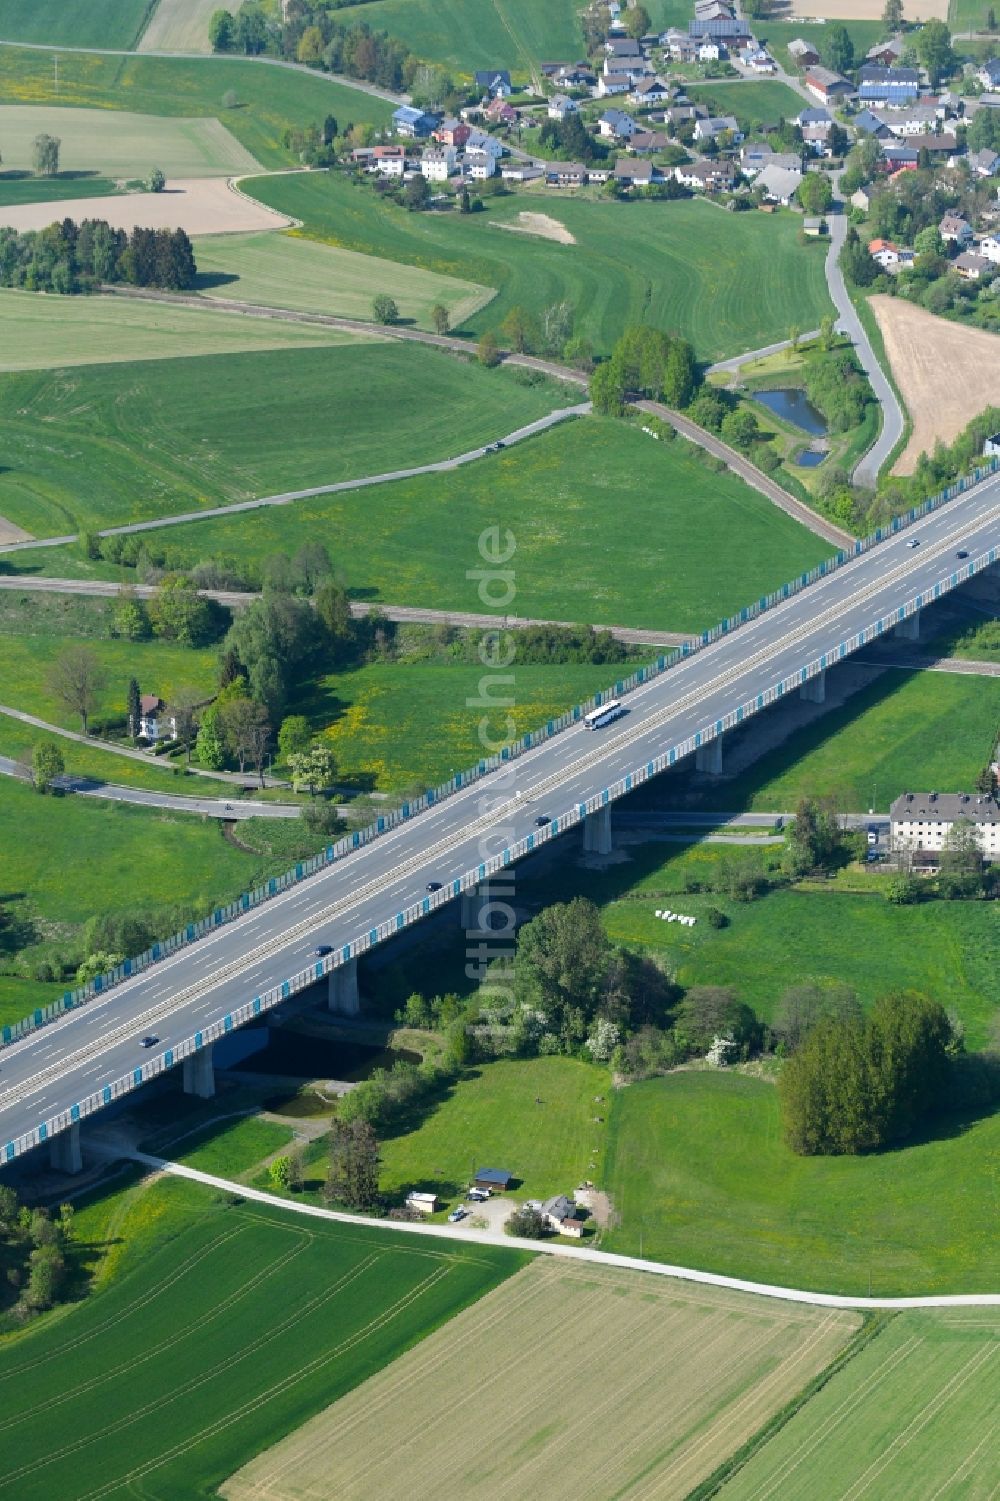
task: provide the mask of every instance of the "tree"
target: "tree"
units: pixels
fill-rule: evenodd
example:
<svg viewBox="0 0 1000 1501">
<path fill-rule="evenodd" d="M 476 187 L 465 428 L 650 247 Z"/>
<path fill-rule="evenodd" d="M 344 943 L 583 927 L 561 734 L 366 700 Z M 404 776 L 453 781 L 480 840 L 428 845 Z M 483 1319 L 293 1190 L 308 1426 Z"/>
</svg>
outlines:
<svg viewBox="0 0 1000 1501">
<path fill-rule="evenodd" d="M 97 705 L 106 682 L 106 674 L 94 651 L 85 645 L 70 645 L 63 649 L 56 658 L 49 673 L 49 686 L 52 693 L 68 710 L 79 715 L 83 733 L 87 734 L 90 717 Z"/>
<path fill-rule="evenodd" d="M 61 748 L 54 741 L 41 741 L 35 745 L 32 755 L 32 779 L 35 790 L 43 795 L 49 791 L 55 779 L 65 772 L 65 762 Z"/>
<path fill-rule="evenodd" d="M 432 307 L 430 316 L 435 331 L 440 337 L 448 334 L 450 327 L 450 316 L 447 308 L 442 303 L 437 303 Z"/>
<path fill-rule="evenodd" d="M 293 756 L 302 754 L 308 751 L 312 737 L 308 720 L 303 715 L 293 715 L 285 718 L 280 727 L 278 737 L 278 745 L 279 759 L 287 765 Z"/>
<path fill-rule="evenodd" d="M 538 1209 L 526 1204 L 510 1215 L 505 1222 L 504 1227 L 506 1233 L 515 1237 L 536 1240 L 542 1239 L 547 1232 L 548 1226 Z"/>
<path fill-rule="evenodd" d="M 500 332 L 505 344 L 516 353 L 527 353 L 536 347 L 538 339 L 538 328 L 534 319 L 523 306 L 516 305 L 509 310 L 501 324 Z"/>
<path fill-rule="evenodd" d="M 241 775 L 245 770 L 247 763 L 252 760 L 256 720 L 263 711 L 262 706 L 245 696 L 238 696 L 222 704 L 220 710 L 223 734 L 227 748 L 237 762 Z"/>
<path fill-rule="evenodd" d="M 903 5 L 902 0 L 885 0 L 882 16 L 882 24 L 887 37 L 892 37 L 900 30 L 903 19 Z"/>
<path fill-rule="evenodd" d="M 127 692 L 127 707 L 128 733 L 133 739 L 137 739 L 140 731 L 141 713 L 141 694 L 139 681 L 133 676 L 129 681 Z"/>
<path fill-rule="evenodd" d="M 725 442 L 738 449 L 746 451 L 760 439 L 760 430 L 755 416 L 747 407 L 739 407 L 724 416 L 721 426 L 721 434 Z"/>
<path fill-rule="evenodd" d="M 798 195 L 801 206 L 807 214 L 818 215 L 826 213 L 832 205 L 833 195 L 831 184 L 827 175 L 822 172 L 808 172 L 801 180 L 798 190 Z"/>
<path fill-rule="evenodd" d="M 138 599 L 134 589 L 123 585 L 119 591 L 112 618 L 112 634 L 116 637 L 127 640 L 139 640 L 148 633 L 148 619 L 144 606 Z"/>
<path fill-rule="evenodd" d="M 268 1168 L 268 1175 L 272 1186 L 279 1191 L 289 1189 L 291 1185 L 292 1171 L 292 1165 L 290 1157 L 286 1155 L 282 1155 L 273 1159 Z"/>
<path fill-rule="evenodd" d="M 841 840 L 839 817 L 835 802 L 804 798 L 799 801 L 794 818 L 786 827 L 785 842 L 785 867 L 791 875 L 798 876 L 829 868 L 835 859 Z"/>
<path fill-rule="evenodd" d="M 692 399 L 697 383 L 697 372 L 693 349 L 686 339 L 674 338 L 671 342 L 663 370 L 661 386 L 662 398 L 667 405 L 677 409 L 686 407 Z"/>
<path fill-rule="evenodd" d="M 493 368 L 500 364 L 501 357 L 498 342 L 495 334 L 490 330 L 485 330 L 478 341 L 477 356 L 479 363 L 486 368 Z"/>
<path fill-rule="evenodd" d="M 423 210 L 427 207 L 431 194 L 430 186 L 426 177 L 421 173 L 416 173 L 409 179 L 403 190 L 403 202 L 408 211 L 414 212 Z"/>
<path fill-rule="evenodd" d="M 209 21 L 208 38 L 213 52 L 220 53 L 232 51 L 235 39 L 233 16 L 228 10 L 220 8 L 214 11 Z"/>
<path fill-rule="evenodd" d="M 191 648 L 203 644 L 211 634 L 212 614 L 210 604 L 199 595 L 188 577 L 180 574 L 168 574 L 162 580 L 154 596 L 149 600 L 147 608 L 151 627 L 156 636 Z"/>
<path fill-rule="evenodd" d="M 316 66 L 322 62 L 324 43 L 323 33 L 319 26 L 313 25 L 306 27 L 299 40 L 296 54 L 298 62 L 308 66 Z"/>
<path fill-rule="evenodd" d="M 819 340 L 821 349 L 825 352 L 829 352 L 833 346 L 835 335 L 835 317 L 831 314 L 825 314 L 820 321 Z"/>
<path fill-rule="evenodd" d="M 382 324 L 389 325 L 397 323 L 400 315 L 398 305 L 390 295 L 385 293 L 378 293 L 373 300 L 373 316 L 375 321 Z"/>
<path fill-rule="evenodd" d="M 77 969 L 75 977 L 78 986 L 85 986 L 99 977 L 111 972 L 124 961 L 125 955 L 119 952 L 98 951 L 89 955 L 80 965 Z"/>
<path fill-rule="evenodd" d="M 332 579 L 325 579 L 316 592 L 314 598 L 317 617 L 325 628 L 329 642 L 333 649 L 335 666 L 340 664 L 356 643 L 356 628 L 347 591 Z"/>
<path fill-rule="evenodd" d="M 855 58 L 853 43 L 847 29 L 840 23 L 827 28 L 822 46 L 824 59 L 828 67 L 839 74 L 847 74 L 854 68 Z"/>
<path fill-rule="evenodd" d="M 161 193 L 164 189 L 166 185 L 166 178 L 164 172 L 159 167 L 151 169 L 146 184 L 147 191 L 154 193 Z"/>
<path fill-rule="evenodd" d="M 951 44 L 951 34 L 946 24 L 937 18 L 926 22 L 917 33 L 915 44 L 917 56 L 927 71 L 933 88 L 955 71 L 957 63 Z"/>
<path fill-rule="evenodd" d="M 32 145 L 33 172 L 38 176 L 54 176 L 58 174 L 59 166 L 60 139 L 45 133 L 41 133 L 34 138 Z"/>
<path fill-rule="evenodd" d="M 329 747 L 319 742 L 313 742 L 305 751 L 293 753 L 287 760 L 292 776 L 292 783 L 294 792 L 307 791 L 314 798 L 319 790 L 332 786 L 336 775 L 336 761 Z"/>
<path fill-rule="evenodd" d="M 547 1030 L 559 1035 L 565 1046 L 581 1045 L 607 988 L 613 954 L 596 905 L 583 898 L 576 898 L 568 903 L 555 903 L 522 927 L 518 935 L 515 968 L 515 989 L 520 1003 L 543 1013 Z"/>
<path fill-rule="evenodd" d="M 848 986 L 836 982 L 825 986 L 809 981 L 787 988 L 776 1004 L 772 1029 L 789 1051 L 797 1050 L 818 1023 L 829 1017 L 837 1018 L 860 1017 L 861 1011 L 856 995 Z"/>
<path fill-rule="evenodd" d="M 595 411 L 603 415 L 620 416 L 624 413 L 625 399 L 625 390 L 619 373 L 611 361 L 604 361 L 595 368 L 590 378 L 589 393 Z"/>
<path fill-rule="evenodd" d="M 675 1013 L 675 1033 L 688 1052 L 705 1053 L 719 1037 L 729 1038 L 739 1052 L 745 1056 L 760 1044 L 761 1028 L 751 1008 L 739 1000 L 735 991 L 727 986 L 694 986 L 687 991 Z"/>
<path fill-rule="evenodd" d="M 322 128 L 322 139 L 324 144 L 328 146 L 332 145 L 339 132 L 337 118 L 329 113 L 324 120 Z"/>
<path fill-rule="evenodd" d="M 209 770 L 218 770 L 222 768 L 225 758 L 225 746 L 220 717 L 220 711 L 214 708 L 209 708 L 203 713 L 197 734 L 196 751 L 199 765 Z"/>
<path fill-rule="evenodd" d="M 343 1203 L 352 1210 L 369 1211 L 379 1206 L 379 1170 L 381 1163 L 378 1145 L 371 1125 L 361 1119 L 345 1121 L 334 1118 L 330 1135 L 330 1153 L 329 1168 L 324 1194 L 328 1201 Z"/>
<path fill-rule="evenodd" d="M 164 712 L 164 718 L 174 721 L 177 740 L 185 746 L 187 764 L 190 765 L 198 710 L 203 696 L 193 688 L 182 686 L 174 690 L 170 703 Z"/>
<path fill-rule="evenodd" d="M 23 1301 L 32 1310 L 39 1311 L 52 1307 L 57 1300 L 65 1279 L 66 1267 L 65 1258 L 59 1244 L 51 1243 L 37 1246 L 29 1255 L 29 1275 Z"/>
</svg>

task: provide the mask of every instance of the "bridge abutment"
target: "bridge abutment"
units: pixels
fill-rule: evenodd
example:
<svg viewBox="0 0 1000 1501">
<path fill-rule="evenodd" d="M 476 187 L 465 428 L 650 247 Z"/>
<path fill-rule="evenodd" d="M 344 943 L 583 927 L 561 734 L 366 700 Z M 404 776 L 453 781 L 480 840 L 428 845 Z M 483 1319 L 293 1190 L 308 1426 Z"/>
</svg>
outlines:
<svg viewBox="0 0 1000 1501">
<path fill-rule="evenodd" d="M 611 809 L 609 804 L 586 816 L 584 823 L 584 854 L 610 855 L 613 845 L 611 821 Z"/>
<path fill-rule="evenodd" d="M 52 1139 L 50 1149 L 50 1163 L 54 1170 L 73 1175 L 78 1174 L 82 1171 L 83 1165 L 80 1135 L 80 1126 L 77 1121 L 66 1130 L 59 1133 Z"/>
<path fill-rule="evenodd" d="M 213 1055 L 213 1045 L 209 1044 L 183 1060 L 183 1093 L 203 1099 L 212 1098 L 215 1094 L 215 1079 Z"/>
<path fill-rule="evenodd" d="M 801 685 L 800 690 L 800 698 L 807 702 L 815 704 L 824 704 L 826 695 L 826 670 L 824 669 Z"/>
<path fill-rule="evenodd" d="M 328 1011 L 356 1017 L 360 1011 L 360 1000 L 358 980 L 358 960 L 354 958 L 330 971 L 328 979 Z"/>
<path fill-rule="evenodd" d="M 722 739 L 719 735 L 697 749 L 695 755 L 695 765 L 698 772 L 716 776 L 721 775 L 723 767 L 722 752 Z"/>
<path fill-rule="evenodd" d="M 921 611 L 918 609 L 895 627 L 895 634 L 899 639 L 915 641 L 920 640 L 920 621 Z"/>
</svg>

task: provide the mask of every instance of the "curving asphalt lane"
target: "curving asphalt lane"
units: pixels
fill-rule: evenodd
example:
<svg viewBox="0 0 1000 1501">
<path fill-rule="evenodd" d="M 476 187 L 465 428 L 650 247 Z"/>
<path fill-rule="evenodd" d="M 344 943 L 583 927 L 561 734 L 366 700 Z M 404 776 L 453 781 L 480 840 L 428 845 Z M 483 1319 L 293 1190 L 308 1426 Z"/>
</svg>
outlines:
<svg viewBox="0 0 1000 1501">
<path fill-rule="evenodd" d="M 317 942 L 345 945 L 422 899 L 430 880 L 449 882 L 534 831 L 538 815 L 558 816 L 792 673 L 951 573 L 957 548 L 979 557 L 1000 542 L 1000 479 L 994 477 L 923 520 L 681 663 L 629 695 L 627 717 L 595 734 L 575 725 L 524 755 L 499 773 L 471 785 L 238 920 L 3 1051 L 0 1086 L 0 1143 L 30 1130 L 145 1061 L 137 1039 L 152 1029 L 163 1047 L 174 1047 L 244 1002 L 311 964 Z"/>
</svg>

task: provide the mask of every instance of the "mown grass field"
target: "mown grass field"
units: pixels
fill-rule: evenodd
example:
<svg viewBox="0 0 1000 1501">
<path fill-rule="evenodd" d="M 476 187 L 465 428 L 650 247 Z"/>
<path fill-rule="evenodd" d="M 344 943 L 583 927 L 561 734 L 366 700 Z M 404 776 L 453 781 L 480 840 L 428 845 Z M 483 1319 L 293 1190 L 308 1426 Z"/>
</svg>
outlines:
<svg viewBox="0 0 1000 1501">
<path fill-rule="evenodd" d="M 263 1494 L 277 1501 L 324 1492 L 332 1474 L 342 1501 L 362 1501 L 374 1494 L 392 1501 L 431 1495 L 450 1501 L 472 1496 L 533 1495 L 542 1490 L 554 1501 L 639 1494 L 679 1501 L 841 1351 L 860 1321 L 855 1314 L 802 1309 L 605 1267 L 568 1265 L 540 1257 L 432 1337 L 231 1478 L 220 1491 L 227 1501 L 246 1501 Z M 580 1360 L 569 1374 L 564 1338 L 545 1336 L 561 1330 L 577 1349 L 600 1357 Z M 489 1378 L 484 1379 L 484 1352 L 489 1352 Z"/>
<path fill-rule="evenodd" d="M 995 1194 L 1000 1135 L 1000 1114 L 939 1122 L 940 1135 L 915 1139 L 892 1151 L 860 1157 L 797 1157 L 783 1143 L 777 1090 L 773 1084 L 731 1072 L 680 1072 L 631 1085 L 615 1094 L 608 1129 L 606 1186 L 621 1217 L 621 1228 L 604 1235 L 602 1248 L 626 1254 L 643 1253 L 658 1260 L 750 1279 L 858 1296 L 876 1296 L 995 1291 L 1000 1273 Z"/>
<path fill-rule="evenodd" d="M 193 1184 L 161 1183 L 113 1195 L 77 1216 L 81 1237 L 93 1236 L 91 1256 L 118 1242 L 98 1264 L 100 1285 L 86 1300 L 0 1346 L 0 1389 L 4 1394 L 3 1423 L 18 1442 L 4 1445 L 0 1481 L 23 1501 L 81 1501 L 96 1494 L 121 1495 L 140 1488 L 164 1498 L 208 1497 L 228 1474 L 384 1365 L 515 1270 L 524 1259 L 505 1249 L 452 1247 L 375 1231 L 307 1220 L 263 1205 L 238 1207 Z"/>
<path fill-rule="evenodd" d="M 131 179 L 147 176 L 153 167 L 160 167 L 169 179 L 182 178 L 224 177 L 254 172 L 258 162 L 216 118 L 162 119 L 149 114 L 69 107 L 55 111 L 51 105 L 22 105 L 6 103 L 0 107 L 0 138 L 3 142 L 3 160 L 5 168 L 31 169 L 33 139 L 43 130 L 60 137 L 59 165 L 62 171 L 95 171 L 112 178 Z"/>
<path fill-rule="evenodd" d="M 195 242 L 200 286 L 206 296 L 241 299 L 269 306 L 371 320 L 373 294 L 383 290 L 396 300 L 403 321 L 432 329 L 431 310 L 438 303 L 448 310 L 453 326 L 461 323 L 494 297 L 493 289 L 449 277 L 285 234 L 262 233 L 201 238 Z"/>
<path fill-rule="evenodd" d="M 197 309 L 107 297 L 41 295 L 5 288 L 0 291 L 0 372 L 67 369 L 80 365 L 134 363 L 217 354 L 280 349 L 300 350 L 360 344 L 367 348 L 378 338 L 357 336 L 332 328 L 255 320 L 211 308 Z M 131 370 L 132 377 L 148 373 Z"/>
<path fill-rule="evenodd" d="M 734 476 L 709 470 L 680 443 L 659 443 L 623 424 L 593 417 L 574 421 L 459 470 L 264 510 L 173 527 L 161 539 L 186 565 L 216 554 L 258 560 L 278 550 L 293 552 L 305 540 L 323 540 L 349 586 L 360 598 L 482 613 L 485 607 L 466 571 L 480 566 L 478 538 L 501 520 L 515 535 L 516 596 L 507 612 L 534 618 L 686 631 L 703 628 L 829 555 L 829 547 Z M 505 431 L 515 387 L 488 384 L 495 376 L 454 366 L 454 380 L 462 382 L 484 438 Z M 381 423 L 382 407 L 367 402 L 367 388 L 343 392 L 357 421 L 329 461 L 326 478 L 341 479 L 347 456 L 359 473 L 363 437 Z M 72 549 L 48 548 L 9 554 L 5 566 L 58 576 L 87 571 Z M 82 497 L 63 491 L 60 532 L 78 508 L 108 506 L 110 466 L 105 451 L 103 485 Z M 17 521 L 34 512 L 9 500 L 14 488 L 0 475 L 0 512 Z M 192 405 L 190 431 L 196 438 L 202 425 L 218 437 L 219 420 Z M 112 494 L 117 518 L 137 500 L 120 489 Z M 405 355 L 398 373 L 404 382 L 411 355 L 385 346 L 386 357 Z M 712 570 L 702 568 L 707 537 L 711 539 Z M 472 420 L 454 448 L 471 446 Z M 380 348 L 375 364 L 386 383 L 386 361 Z M 455 423 L 458 386 L 455 400 L 441 418 Z M 293 373 L 307 367 L 300 355 L 287 363 Z M 0 434 L 13 429 L 4 422 L 0 395 Z M 490 392 L 503 392 L 495 414 Z M 233 428 L 246 440 L 238 411 Z M 639 552 L 633 546 L 636 535 L 647 539 Z M 412 411 L 416 428 L 423 406 Z M 410 449 L 399 461 L 413 462 Z"/>
<path fill-rule="evenodd" d="M 217 117 L 259 163 L 268 168 L 292 165 L 291 157 L 281 140 L 287 127 L 312 125 L 332 112 L 338 119 L 384 126 L 391 116 L 393 104 L 322 76 L 282 69 L 254 59 L 218 58 L 167 59 L 148 56 L 122 57 L 67 53 L 60 55 L 57 91 L 51 53 L 0 46 L 0 98 L 15 104 L 45 104 L 51 108 L 48 130 L 59 135 L 57 111 L 78 106 L 164 117 Z M 222 102 L 232 91 L 238 98 L 234 108 Z"/>
<path fill-rule="evenodd" d="M 378 198 L 370 187 L 323 173 L 251 181 L 242 186 L 264 203 L 304 221 L 306 233 L 334 244 L 497 288 L 499 296 L 465 325 L 473 333 L 497 327 L 510 307 L 519 304 L 537 313 L 552 303 L 568 300 L 577 311 L 577 331 L 590 337 L 599 351 L 608 351 L 628 322 L 647 322 L 690 338 L 700 358 L 709 361 L 759 347 L 786 336 L 790 324 L 813 328 L 828 309 L 821 248 L 800 245 L 794 219 L 759 214 L 723 215 L 716 206 L 695 200 L 664 203 L 577 202 L 551 195 L 543 200 L 546 213 L 562 222 L 577 242 L 564 245 L 531 236 L 496 232 L 494 225 L 512 220 L 526 207 L 540 207 L 538 194 L 516 194 L 486 201 L 487 209 L 474 215 L 410 213 Z"/>
<path fill-rule="evenodd" d="M 174 1144 L 162 1136 L 155 1149 L 160 1154 L 203 1172 L 225 1178 L 236 1179 L 247 1173 L 266 1159 L 286 1148 L 293 1141 L 294 1131 L 286 1125 L 251 1115 L 219 1128 L 218 1123 L 181 1137 Z"/>
<path fill-rule="evenodd" d="M 802 21 L 774 21 L 769 19 L 758 24 L 754 34 L 771 51 L 793 77 L 800 72 L 797 62 L 787 52 L 788 43 L 798 37 L 808 40 L 822 55 L 826 26 Z M 838 22 L 846 27 L 854 47 L 856 66 L 860 66 L 869 48 L 884 37 L 885 29 L 879 19 L 866 20 L 849 20 Z"/>
<path fill-rule="evenodd" d="M 533 901 L 569 900 L 572 894 L 584 894 L 600 904 L 611 939 L 659 955 L 681 985 L 729 985 L 766 1020 L 773 1019 L 778 998 L 790 986 L 810 981 L 845 983 L 867 1004 L 898 987 L 925 990 L 962 1016 L 970 1049 L 984 1046 L 1000 1006 L 1000 981 L 995 958 L 997 917 L 990 903 L 933 901 L 910 907 L 892 906 L 883 896 L 885 877 L 848 872 L 841 882 L 776 890 L 750 903 L 739 903 L 710 890 L 688 891 L 689 883 L 714 884 L 723 862 L 741 856 L 740 848 L 705 843 L 659 844 L 624 845 L 629 859 L 604 871 L 546 871 L 533 880 L 526 871 L 523 888 Z M 664 906 L 700 919 L 692 929 L 654 917 Z M 705 919 L 707 908 L 723 909 L 730 926 L 713 930 Z M 777 863 L 782 850 L 772 845 L 759 853 Z M 845 889 L 848 880 L 871 890 Z"/>
<path fill-rule="evenodd" d="M 686 91 L 691 98 L 708 106 L 714 114 L 735 116 L 744 130 L 752 124 L 776 124 L 781 118 L 791 122 L 806 106 L 805 99 L 785 84 L 776 80 L 767 80 L 759 82 L 738 83 L 712 82 L 690 86 Z"/>
<path fill-rule="evenodd" d="M 990 756 L 1000 723 L 1000 680 L 892 670 L 808 727 L 800 729 L 739 776 L 703 793 L 701 806 L 731 809 L 792 810 L 801 796 L 834 796 L 845 811 L 885 810 L 902 791 L 924 788 L 959 791 L 971 786 Z"/>
<path fill-rule="evenodd" d="M 818 1477 L 825 1496 L 864 1496 L 867 1501 L 896 1501 L 903 1496 L 919 1501 L 980 1501 L 996 1492 L 996 1413 L 1000 1398 L 1000 1321 L 996 1309 L 950 1309 L 946 1311 L 902 1312 L 814 1397 L 718 1492 L 723 1501 L 763 1501 L 763 1497 L 780 1495 L 783 1501 L 814 1501 Z"/>
<path fill-rule="evenodd" d="M 149 22 L 140 40 L 140 51 L 162 50 L 169 51 L 186 51 L 205 54 L 210 52 L 209 27 L 211 16 L 216 8 L 215 0 L 157 0 Z"/>
<path fill-rule="evenodd" d="M 486 710 L 480 704 L 483 670 L 475 665 L 379 663 L 320 679 L 306 700 L 295 706 L 308 717 L 335 753 L 339 779 L 382 791 L 405 790 L 417 785 L 433 785 L 477 762 L 483 752 L 478 728 Z M 526 733 L 611 685 L 626 666 L 515 664 L 512 707 L 493 712 L 490 732 L 505 738 L 508 713 L 518 733 Z"/>
<path fill-rule="evenodd" d="M 493 67 L 505 67 L 516 77 L 528 82 L 542 60 L 573 60 L 582 55 L 583 37 L 573 0 L 546 0 L 542 5 L 533 0 L 494 0 L 489 4 L 470 5 L 466 0 L 375 0 L 366 10 L 366 18 L 374 30 L 385 30 L 406 43 L 419 57 L 440 63 L 462 75 Z"/>
<path fill-rule="evenodd" d="M 161 360 L 0 377 L 0 437 L 6 457 L 0 479 L 0 514 L 38 536 L 166 516 L 444 459 L 496 438 L 578 398 L 550 381 L 527 387 L 506 371 L 488 372 L 436 351 L 361 339 L 345 346 L 333 330 L 332 346 Z M 270 514 L 284 549 L 299 520 L 294 507 Z M 388 490 L 354 501 L 363 516 L 385 507 Z M 262 325 L 231 315 L 189 312 L 188 319 L 218 319 L 250 329 Z M 337 543 L 337 565 L 350 567 L 348 555 L 362 539 L 353 536 Z M 236 530 L 252 538 L 255 519 L 240 515 Z"/>
<path fill-rule="evenodd" d="M 607 1068 L 558 1057 L 502 1060 L 466 1072 L 412 1130 L 401 1129 L 382 1140 L 381 1191 L 393 1197 L 405 1189 L 427 1189 L 447 1198 L 463 1191 L 477 1168 L 492 1166 L 508 1170 L 520 1182 L 515 1196 L 543 1198 L 570 1191 L 586 1178 L 601 1182 L 605 1127 L 593 1121 L 596 1115 L 608 1115 L 605 1106 L 594 1103 L 597 1096 L 609 1099 L 610 1077 Z"/>
<path fill-rule="evenodd" d="M 63 0 L 0 0 L 0 36 L 3 40 L 64 46 L 128 49 L 134 46 L 150 13 L 156 5 L 156 0 L 87 0 L 86 4 L 73 4 Z"/>
</svg>

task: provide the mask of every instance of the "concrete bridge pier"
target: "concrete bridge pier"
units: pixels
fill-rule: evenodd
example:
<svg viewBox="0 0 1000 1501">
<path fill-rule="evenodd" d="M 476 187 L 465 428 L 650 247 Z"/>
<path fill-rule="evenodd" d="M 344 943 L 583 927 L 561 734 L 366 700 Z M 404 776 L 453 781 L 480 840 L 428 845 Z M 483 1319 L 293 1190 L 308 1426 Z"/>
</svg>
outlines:
<svg viewBox="0 0 1000 1501">
<path fill-rule="evenodd" d="M 489 923 L 482 920 L 490 903 L 489 890 L 487 883 L 479 883 L 462 891 L 460 906 L 460 923 L 463 930 L 467 932 L 473 931 L 478 932 L 488 930 Z"/>
<path fill-rule="evenodd" d="M 920 619 L 921 611 L 918 609 L 895 627 L 895 635 L 900 639 L 914 641 L 920 640 Z"/>
<path fill-rule="evenodd" d="M 68 1174 L 79 1174 L 83 1167 L 80 1133 L 80 1124 L 76 1122 L 53 1138 L 50 1147 L 50 1158 L 51 1166 L 54 1170 Z"/>
<path fill-rule="evenodd" d="M 586 816 L 584 823 L 584 853 L 605 856 L 611 854 L 613 846 L 610 805 L 606 805 L 593 813 Z"/>
<path fill-rule="evenodd" d="M 826 689 L 826 670 L 824 669 L 801 685 L 800 690 L 800 698 L 808 703 L 821 704 L 825 703 Z"/>
<path fill-rule="evenodd" d="M 722 739 L 719 735 L 697 749 L 695 765 L 698 772 L 714 776 L 722 775 Z"/>
<path fill-rule="evenodd" d="M 331 970 L 328 979 L 328 1011 L 353 1016 L 359 1015 L 360 1009 L 360 1001 L 358 981 L 358 960 L 354 958 Z"/>
<path fill-rule="evenodd" d="M 209 1044 L 183 1060 L 183 1093 L 203 1099 L 213 1098 L 215 1091 L 215 1081 L 213 1055 L 213 1045 Z"/>
</svg>

